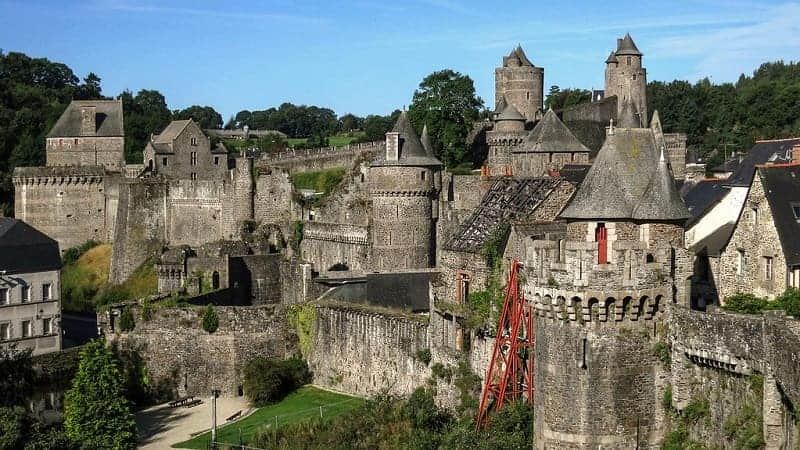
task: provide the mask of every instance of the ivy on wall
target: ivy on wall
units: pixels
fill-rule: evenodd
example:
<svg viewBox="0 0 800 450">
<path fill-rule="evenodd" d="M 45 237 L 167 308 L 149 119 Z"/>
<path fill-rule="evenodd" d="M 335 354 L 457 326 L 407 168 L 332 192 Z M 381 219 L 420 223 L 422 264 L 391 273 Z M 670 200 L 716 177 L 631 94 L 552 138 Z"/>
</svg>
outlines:
<svg viewBox="0 0 800 450">
<path fill-rule="evenodd" d="M 298 336 L 301 353 L 306 357 L 310 354 L 313 338 L 314 324 L 316 316 L 316 309 L 314 304 L 307 303 L 294 305 L 288 308 L 287 313 L 287 318 L 289 323 L 295 330 Z"/>
</svg>

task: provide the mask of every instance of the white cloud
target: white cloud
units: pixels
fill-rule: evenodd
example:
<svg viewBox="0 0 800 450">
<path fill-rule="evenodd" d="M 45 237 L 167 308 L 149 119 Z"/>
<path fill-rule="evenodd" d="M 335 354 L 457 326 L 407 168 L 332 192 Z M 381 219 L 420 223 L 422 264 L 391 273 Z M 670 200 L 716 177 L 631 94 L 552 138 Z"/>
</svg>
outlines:
<svg viewBox="0 0 800 450">
<path fill-rule="evenodd" d="M 301 24 L 319 24 L 328 21 L 320 17 L 253 10 L 247 12 L 227 10 L 216 10 L 196 8 L 160 6 L 156 4 L 122 1 L 108 1 L 102 0 L 95 3 L 95 8 L 125 12 L 199 16 L 224 18 L 241 20 L 246 19 L 272 21 L 277 21 Z"/>
</svg>

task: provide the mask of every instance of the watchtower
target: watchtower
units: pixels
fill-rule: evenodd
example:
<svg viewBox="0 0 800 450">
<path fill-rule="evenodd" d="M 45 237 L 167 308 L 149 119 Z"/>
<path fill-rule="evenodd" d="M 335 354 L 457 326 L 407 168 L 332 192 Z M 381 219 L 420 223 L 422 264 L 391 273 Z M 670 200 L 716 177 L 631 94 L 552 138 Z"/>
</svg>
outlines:
<svg viewBox="0 0 800 450">
<path fill-rule="evenodd" d="M 533 65 L 524 52 L 521 46 L 517 46 L 509 55 L 503 57 L 503 66 L 495 69 L 495 111 L 500 114 L 505 106 L 502 104 L 503 100 L 511 105 L 529 121 L 536 120 L 541 113 L 543 106 L 543 89 L 544 69 Z"/>
<path fill-rule="evenodd" d="M 639 50 L 630 35 L 626 34 L 624 38 L 617 39 L 617 48 L 609 56 L 606 61 L 605 78 L 605 97 L 617 96 L 618 116 L 627 98 L 634 106 L 636 114 L 638 118 L 639 126 L 644 126 L 648 121 L 646 91 L 646 70 L 643 66 L 643 55 Z"/>
<path fill-rule="evenodd" d="M 414 131 L 406 113 L 402 112 L 392 130 L 386 133 L 385 153 L 380 154 L 370 166 L 369 185 L 372 208 L 370 225 L 372 245 L 371 254 L 372 266 L 377 270 L 393 270 L 431 267 L 435 245 L 434 221 L 438 218 L 438 194 L 441 188 L 441 162 L 435 158 L 429 145 L 424 145 Z"/>
<path fill-rule="evenodd" d="M 689 255 L 683 247 L 684 232 L 683 225 L 689 214 L 675 187 L 665 152 L 660 125 L 656 114 L 651 128 L 608 128 L 606 140 L 586 178 L 560 217 L 565 223 L 561 237 L 533 241 L 529 250 L 527 295 L 535 304 L 535 418 L 536 448 L 611 449 L 658 448 L 663 437 L 665 413 L 660 401 L 660 387 L 667 370 L 653 351 L 654 346 L 665 339 L 664 310 L 672 303 L 687 304 L 686 280 L 691 272 Z"/>
</svg>

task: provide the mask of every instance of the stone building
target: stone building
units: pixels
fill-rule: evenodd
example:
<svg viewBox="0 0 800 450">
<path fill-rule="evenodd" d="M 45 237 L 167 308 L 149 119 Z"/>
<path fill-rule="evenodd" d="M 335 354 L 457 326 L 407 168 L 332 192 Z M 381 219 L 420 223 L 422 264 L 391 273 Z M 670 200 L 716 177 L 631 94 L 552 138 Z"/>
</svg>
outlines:
<svg viewBox="0 0 800 450">
<path fill-rule="evenodd" d="M 431 146 L 424 146 L 413 129 L 404 111 L 398 119 L 392 130 L 386 133 L 385 153 L 380 155 L 370 164 L 369 183 L 370 197 L 372 201 L 371 224 L 371 265 L 376 270 L 427 268 L 433 264 L 436 243 L 434 222 L 438 217 L 438 197 L 441 186 L 441 162 L 433 156 Z"/>
<path fill-rule="evenodd" d="M 659 448 L 665 427 L 665 411 L 654 394 L 660 390 L 665 370 L 651 349 L 655 341 L 665 338 L 665 311 L 672 303 L 687 304 L 687 280 L 690 274 L 688 253 L 683 249 L 683 225 L 689 214 L 676 189 L 666 156 L 662 133 L 656 114 L 650 128 L 620 128 L 609 125 L 606 140 L 595 161 L 573 199 L 559 216 L 565 223 L 562 241 L 558 233 L 529 243 L 525 291 L 535 308 L 535 448 L 615 449 Z"/>
<path fill-rule="evenodd" d="M 606 61 L 605 78 L 605 99 L 616 95 L 618 102 L 618 116 L 622 115 L 626 99 L 630 100 L 634 108 L 633 113 L 639 126 L 646 124 L 648 119 L 647 110 L 646 87 L 646 70 L 642 64 L 643 55 L 639 50 L 630 35 L 626 34 L 623 38 L 617 40 L 617 48 L 609 56 Z"/>
<path fill-rule="evenodd" d="M 57 242 L 20 220 L 0 217 L 0 346 L 7 347 L 11 344 L 20 349 L 31 349 L 33 355 L 60 351 L 62 347 L 60 320 L 61 315 L 60 298 L 60 277 L 61 259 Z"/>
<path fill-rule="evenodd" d="M 46 166 L 99 166 L 111 172 L 120 172 L 124 166 L 124 140 L 123 109 L 121 100 L 72 100 L 46 137 Z"/>
<path fill-rule="evenodd" d="M 752 293 L 758 296 L 773 298 L 781 294 L 789 287 L 800 287 L 800 222 L 800 159 L 796 164 L 764 166 L 758 167 L 740 214 L 733 228 L 729 240 L 720 253 L 716 270 L 712 271 L 722 302 L 727 297 L 736 293 Z"/>
<path fill-rule="evenodd" d="M 521 46 L 517 46 L 511 53 L 503 58 L 502 67 L 495 68 L 495 111 L 499 113 L 505 108 L 506 104 L 511 105 L 524 116 L 526 121 L 534 121 L 539 118 L 543 107 L 543 95 L 544 69 L 536 66 L 529 60 Z"/>
<path fill-rule="evenodd" d="M 228 170 L 227 151 L 220 143 L 212 149 L 210 140 L 192 119 L 172 121 L 159 135 L 151 137 L 143 152 L 146 169 L 151 175 L 160 175 L 170 179 L 201 180 L 220 180 L 224 178 Z"/>
</svg>

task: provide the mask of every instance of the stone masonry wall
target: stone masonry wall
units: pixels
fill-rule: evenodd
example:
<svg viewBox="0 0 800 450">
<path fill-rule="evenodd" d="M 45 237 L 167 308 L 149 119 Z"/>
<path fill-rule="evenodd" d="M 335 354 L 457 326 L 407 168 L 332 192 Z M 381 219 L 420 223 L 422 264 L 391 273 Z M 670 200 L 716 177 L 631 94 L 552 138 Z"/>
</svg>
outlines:
<svg viewBox="0 0 800 450">
<path fill-rule="evenodd" d="M 310 353 L 307 357 L 314 376 L 314 384 L 356 395 L 369 396 L 386 390 L 395 395 L 409 395 L 416 387 L 421 386 L 429 375 L 427 367 L 416 359 L 416 351 L 428 347 L 427 326 L 422 322 L 412 318 L 373 313 L 362 310 L 317 305 Z"/>
<path fill-rule="evenodd" d="M 286 327 L 285 312 L 282 307 L 274 305 L 249 307 L 215 307 L 219 320 L 219 329 L 212 334 L 201 329 L 203 307 L 155 309 L 150 321 L 142 320 L 137 307 L 133 309 L 137 324 L 133 331 L 125 333 L 115 333 L 108 325 L 108 318 L 102 316 L 97 319 L 109 341 L 122 349 L 137 351 L 145 362 L 148 374 L 152 384 L 171 391 L 175 396 L 182 395 L 208 396 L 212 388 L 220 389 L 226 397 L 238 395 L 242 382 L 242 370 L 247 361 L 257 356 L 282 358 L 294 352 L 294 340 Z"/>
</svg>

